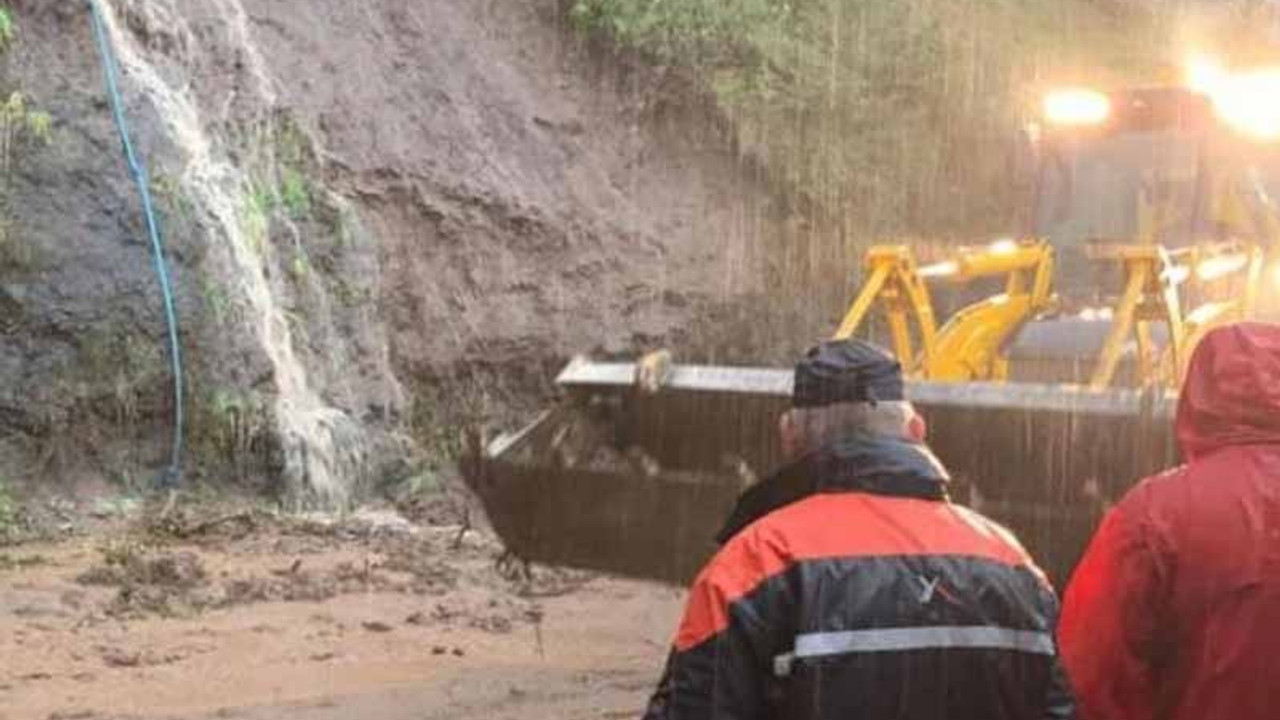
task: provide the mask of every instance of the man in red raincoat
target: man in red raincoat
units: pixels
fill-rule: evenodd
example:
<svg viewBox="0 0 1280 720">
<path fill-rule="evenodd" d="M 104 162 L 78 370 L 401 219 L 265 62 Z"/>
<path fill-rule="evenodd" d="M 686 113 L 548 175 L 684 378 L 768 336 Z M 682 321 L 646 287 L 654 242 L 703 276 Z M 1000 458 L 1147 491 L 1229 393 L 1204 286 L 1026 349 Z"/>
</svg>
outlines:
<svg viewBox="0 0 1280 720">
<path fill-rule="evenodd" d="M 1280 664 L 1274 656 L 1280 647 L 1280 325 L 1241 324 L 1217 329 L 1206 336 L 1193 354 L 1177 411 L 1176 432 L 1187 465 L 1141 482 L 1109 513 L 1076 571 L 1066 595 L 1059 628 L 1060 650 L 1084 720 L 1269 720 L 1280 716 Z"/>
</svg>

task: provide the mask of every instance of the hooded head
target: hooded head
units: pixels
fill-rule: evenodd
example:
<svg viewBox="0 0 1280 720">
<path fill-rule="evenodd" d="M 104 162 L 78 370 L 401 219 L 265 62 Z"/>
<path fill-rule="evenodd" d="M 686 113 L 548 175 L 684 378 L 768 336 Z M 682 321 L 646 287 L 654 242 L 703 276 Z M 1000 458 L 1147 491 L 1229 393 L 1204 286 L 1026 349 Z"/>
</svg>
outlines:
<svg viewBox="0 0 1280 720">
<path fill-rule="evenodd" d="M 1226 446 L 1280 443 L 1280 325 L 1257 323 L 1239 323 L 1212 330 L 1197 346 L 1192 356 L 1179 400 L 1176 423 L 1177 438 L 1185 458 L 1189 461 Z"/>
</svg>

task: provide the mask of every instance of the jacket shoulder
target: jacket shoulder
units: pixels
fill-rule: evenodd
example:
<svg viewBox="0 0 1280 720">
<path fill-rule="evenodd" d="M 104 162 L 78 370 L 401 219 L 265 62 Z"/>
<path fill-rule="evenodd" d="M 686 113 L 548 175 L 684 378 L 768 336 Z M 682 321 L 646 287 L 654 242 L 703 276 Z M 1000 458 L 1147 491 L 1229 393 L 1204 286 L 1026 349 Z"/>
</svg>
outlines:
<svg viewBox="0 0 1280 720">
<path fill-rule="evenodd" d="M 1223 449 L 1143 479 L 1127 492 L 1112 509 L 1136 530 L 1164 539 L 1185 534 L 1188 520 L 1196 517 L 1198 524 L 1228 523 L 1240 508 L 1253 505 L 1258 498 L 1259 481 L 1257 448 L 1241 446 Z"/>
<path fill-rule="evenodd" d="M 992 554 L 1000 556 L 1007 564 L 1024 569 L 1038 580 L 1042 587 L 1048 589 L 1051 595 L 1055 595 L 1052 584 L 1048 576 L 1027 550 L 1013 531 L 975 510 L 965 506 L 955 505 L 956 512 L 963 518 L 977 531 L 986 535 L 990 544 L 994 546 Z"/>
<path fill-rule="evenodd" d="M 1004 548 L 1011 554 L 1011 559 L 1017 558 L 1021 563 L 1035 566 L 1032 558 L 1014 532 L 978 511 L 963 505 L 953 505 L 957 513 L 972 527 L 977 531 L 988 536 L 991 541 Z"/>
</svg>

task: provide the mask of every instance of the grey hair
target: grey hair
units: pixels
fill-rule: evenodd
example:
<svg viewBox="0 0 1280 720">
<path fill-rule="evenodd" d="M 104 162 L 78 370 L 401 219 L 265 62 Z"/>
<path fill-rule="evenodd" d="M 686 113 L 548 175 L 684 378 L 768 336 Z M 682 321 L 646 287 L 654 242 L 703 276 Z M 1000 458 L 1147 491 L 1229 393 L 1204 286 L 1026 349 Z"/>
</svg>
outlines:
<svg viewBox="0 0 1280 720">
<path fill-rule="evenodd" d="M 908 424 L 915 415 L 914 407 L 908 401 L 882 401 L 875 403 L 855 402 L 808 408 L 795 408 L 791 410 L 791 419 L 800 449 L 804 451 L 814 450 L 857 433 L 864 433 L 900 438 L 906 438 Z"/>
</svg>

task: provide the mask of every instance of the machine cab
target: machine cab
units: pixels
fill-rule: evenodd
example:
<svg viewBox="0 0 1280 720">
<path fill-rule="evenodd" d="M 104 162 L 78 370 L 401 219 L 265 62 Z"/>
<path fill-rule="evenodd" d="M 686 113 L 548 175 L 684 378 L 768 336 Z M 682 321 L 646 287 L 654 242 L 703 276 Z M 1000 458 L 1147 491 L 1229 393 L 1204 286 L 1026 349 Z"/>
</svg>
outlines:
<svg viewBox="0 0 1280 720">
<path fill-rule="evenodd" d="M 1241 241 L 1266 244 L 1275 212 L 1269 200 L 1265 169 L 1275 151 L 1222 125 L 1208 96 L 1186 88 L 1149 88 L 1113 92 L 1094 101 L 1107 109 L 1106 116 L 1090 123 L 1062 99 L 1058 108 L 1046 102 L 1047 124 L 1036 139 L 1038 162 L 1032 217 L 1033 235 L 1050 240 L 1058 257 L 1058 287 L 1065 301 L 1098 302 L 1114 286 L 1113 269 L 1097 261 L 1110 247 L 1157 244 L 1173 250 L 1197 244 Z M 1066 122 L 1053 123 L 1055 109 Z"/>
<path fill-rule="evenodd" d="M 1207 322 L 1220 322 L 1231 313 L 1249 315 L 1255 306 L 1257 279 L 1250 263 L 1257 249 L 1271 250 L 1280 230 L 1269 181 L 1280 177 L 1274 145 L 1226 115 L 1216 97 L 1184 87 L 1128 89 L 1105 94 L 1076 89 L 1047 97 L 1043 124 L 1030 130 L 1037 160 L 1029 235 L 1049 241 L 1056 259 L 1053 311 L 1025 325 L 1006 347 L 1011 379 L 1130 384 L 1151 383 L 1158 372 L 1176 380 L 1177 369 Z M 1122 344 L 1119 335 L 1133 322 L 1156 354 L 1164 353 L 1174 333 L 1178 346 L 1168 369 L 1155 370 L 1155 356 Z M 1127 298 L 1137 257 L 1149 258 L 1141 296 Z M 1112 316 L 1127 318 L 1118 332 Z M 1096 358 L 1114 356 L 1099 366 Z"/>
</svg>

